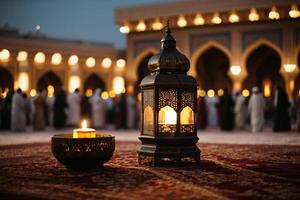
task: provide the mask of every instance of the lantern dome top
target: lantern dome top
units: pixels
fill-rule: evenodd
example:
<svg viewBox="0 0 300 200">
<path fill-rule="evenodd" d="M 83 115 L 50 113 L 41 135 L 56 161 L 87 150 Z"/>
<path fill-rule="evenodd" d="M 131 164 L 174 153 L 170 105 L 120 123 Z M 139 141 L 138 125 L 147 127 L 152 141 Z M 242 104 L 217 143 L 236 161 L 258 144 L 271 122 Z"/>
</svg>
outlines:
<svg viewBox="0 0 300 200">
<path fill-rule="evenodd" d="M 171 34 L 171 31 L 169 27 L 169 22 L 168 22 L 166 27 L 164 36 L 161 41 L 161 49 L 159 53 L 150 58 L 149 62 L 148 63 L 148 67 L 151 72 L 170 73 L 175 73 L 184 74 L 188 71 L 190 67 L 190 63 L 187 57 L 177 50 L 176 45 L 176 41 Z"/>
</svg>

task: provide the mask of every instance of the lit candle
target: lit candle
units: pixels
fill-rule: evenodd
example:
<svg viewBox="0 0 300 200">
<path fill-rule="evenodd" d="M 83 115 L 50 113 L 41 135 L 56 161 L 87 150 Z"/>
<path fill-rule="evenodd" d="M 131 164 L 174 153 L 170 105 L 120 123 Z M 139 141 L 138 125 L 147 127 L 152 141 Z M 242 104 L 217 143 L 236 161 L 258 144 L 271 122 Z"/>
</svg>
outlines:
<svg viewBox="0 0 300 200">
<path fill-rule="evenodd" d="M 84 120 L 82 122 L 82 128 L 76 129 L 73 130 L 73 138 L 96 138 L 96 133 L 95 129 L 89 128 L 87 128 L 87 122 L 88 121 Z"/>
</svg>

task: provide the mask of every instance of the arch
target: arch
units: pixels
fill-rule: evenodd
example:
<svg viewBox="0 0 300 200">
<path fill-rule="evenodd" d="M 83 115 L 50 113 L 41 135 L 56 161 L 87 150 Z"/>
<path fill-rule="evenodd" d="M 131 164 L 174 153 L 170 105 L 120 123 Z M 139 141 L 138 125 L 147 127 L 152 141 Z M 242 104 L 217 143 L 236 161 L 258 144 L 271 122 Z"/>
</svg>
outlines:
<svg viewBox="0 0 300 200">
<path fill-rule="evenodd" d="M 210 40 L 200 47 L 192 54 L 191 59 L 191 63 L 190 74 L 194 76 L 198 75 L 197 74 L 197 63 L 199 56 L 200 56 L 208 49 L 212 47 L 214 47 L 218 49 L 224 53 L 225 54 L 226 54 L 229 60 L 229 64 L 231 67 L 232 59 L 232 55 L 230 51 L 225 47 L 219 43 L 214 41 Z"/>
<path fill-rule="evenodd" d="M 0 87 L 1 91 L 3 91 L 7 88 L 10 90 L 8 91 L 13 91 L 14 89 L 14 78 L 11 72 L 5 68 L 0 66 Z"/>
<path fill-rule="evenodd" d="M 97 75 L 98 74 L 93 73 L 89 75 L 84 81 L 83 87 L 84 93 L 89 89 L 91 89 L 93 91 L 98 88 L 102 90 L 103 92 L 106 88 L 105 82 Z"/>
<path fill-rule="evenodd" d="M 55 91 L 57 91 L 62 87 L 63 83 L 57 74 L 52 71 L 48 71 L 41 75 L 40 77 L 37 82 L 36 88 L 37 86 L 37 88 L 41 87 L 44 90 L 46 90 L 49 85 L 51 85 L 53 86 Z"/>
<path fill-rule="evenodd" d="M 268 97 L 273 95 L 272 89 L 274 85 L 280 85 L 284 87 L 285 83 L 283 78 L 280 73 L 281 64 L 282 62 L 282 58 L 276 49 L 275 49 L 269 45 L 264 43 L 260 43 L 259 45 L 255 45 L 255 49 L 252 48 L 251 52 L 247 53 L 247 60 L 245 61 L 245 65 L 248 72 L 248 76 L 243 83 L 243 88 L 250 89 L 255 86 L 259 86 L 262 92 L 265 89 L 267 89 Z M 268 82 L 267 86 L 263 85 Z"/>
<path fill-rule="evenodd" d="M 221 89 L 227 89 L 231 90 L 233 85 L 231 80 L 227 73 L 229 69 L 230 65 L 230 59 L 228 52 L 226 53 L 218 47 L 214 45 L 209 45 L 201 51 L 199 51 L 197 58 L 193 58 L 194 62 L 194 66 L 196 70 L 197 79 L 201 88 L 205 90 L 212 89 L 216 90 Z"/>
</svg>

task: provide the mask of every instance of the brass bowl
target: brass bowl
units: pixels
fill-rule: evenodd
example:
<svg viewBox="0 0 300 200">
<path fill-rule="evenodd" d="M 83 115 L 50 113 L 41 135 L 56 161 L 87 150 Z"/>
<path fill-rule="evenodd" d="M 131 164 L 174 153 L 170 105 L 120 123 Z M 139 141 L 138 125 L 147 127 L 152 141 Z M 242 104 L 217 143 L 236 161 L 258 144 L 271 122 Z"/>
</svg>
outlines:
<svg viewBox="0 0 300 200">
<path fill-rule="evenodd" d="M 97 133 L 95 138 L 73 138 L 73 134 L 58 134 L 53 136 L 51 140 L 52 152 L 57 160 L 68 168 L 83 168 L 96 167 L 100 166 L 109 161 L 113 154 L 115 149 L 115 137 L 109 134 Z"/>
</svg>

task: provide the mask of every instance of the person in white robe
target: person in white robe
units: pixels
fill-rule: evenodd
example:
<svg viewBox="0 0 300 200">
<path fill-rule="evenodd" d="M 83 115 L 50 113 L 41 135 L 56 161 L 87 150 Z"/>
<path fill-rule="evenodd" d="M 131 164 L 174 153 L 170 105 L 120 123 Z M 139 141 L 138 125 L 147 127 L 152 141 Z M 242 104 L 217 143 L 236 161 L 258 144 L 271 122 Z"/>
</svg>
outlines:
<svg viewBox="0 0 300 200">
<path fill-rule="evenodd" d="M 255 87 L 252 89 L 252 93 L 249 102 L 248 109 L 250 116 L 251 124 L 251 128 L 252 132 L 259 132 L 263 130 L 264 124 L 264 117 L 265 101 L 262 95 L 259 91 L 259 87 Z"/>
<path fill-rule="evenodd" d="M 81 105 L 81 98 L 78 87 L 73 93 L 68 95 L 67 100 L 68 106 L 69 104 L 68 111 L 68 115 L 67 124 L 73 126 L 79 126 L 80 124 Z"/>
<path fill-rule="evenodd" d="M 208 96 L 205 97 L 206 106 L 208 115 L 207 120 L 208 118 L 208 126 L 212 128 L 213 128 L 217 127 L 218 123 L 218 114 L 217 109 L 218 99 L 215 95 L 210 97 Z"/>
<path fill-rule="evenodd" d="M 11 120 L 11 130 L 14 131 L 25 131 L 26 129 L 26 113 L 25 102 L 21 89 L 18 89 L 16 93 L 13 95 L 12 100 Z"/>
<path fill-rule="evenodd" d="M 92 109 L 92 126 L 95 128 L 104 128 L 106 123 L 106 105 L 105 101 L 101 98 L 100 93 L 101 95 L 101 91 L 100 89 L 96 89 L 95 93 L 93 95 L 90 99 L 90 101 Z"/>
<path fill-rule="evenodd" d="M 246 100 L 244 96 L 239 92 L 237 94 L 234 110 L 235 112 L 235 125 L 237 129 L 244 129 L 246 124 L 247 114 Z"/>
<path fill-rule="evenodd" d="M 136 114 L 137 104 L 136 100 L 134 96 L 130 94 L 127 94 L 126 97 L 126 126 L 128 129 L 132 129 L 136 128 L 137 117 Z"/>
</svg>

